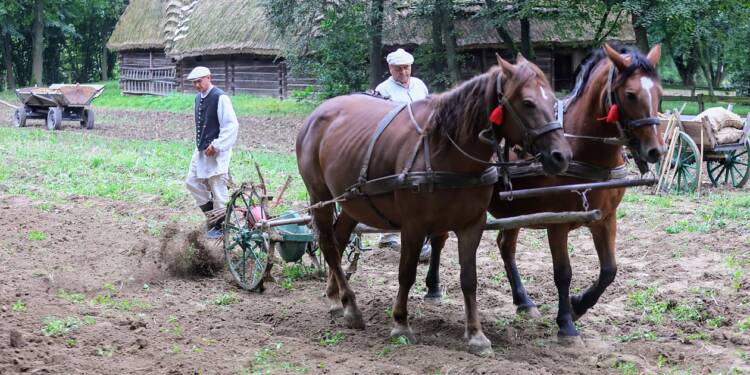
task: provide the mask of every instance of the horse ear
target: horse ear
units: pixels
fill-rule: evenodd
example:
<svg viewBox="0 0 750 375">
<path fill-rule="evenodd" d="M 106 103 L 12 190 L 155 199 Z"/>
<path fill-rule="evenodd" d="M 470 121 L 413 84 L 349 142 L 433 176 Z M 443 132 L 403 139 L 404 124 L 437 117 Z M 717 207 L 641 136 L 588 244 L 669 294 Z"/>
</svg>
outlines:
<svg viewBox="0 0 750 375">
<path fill-rule="evenodd" d="M 521 64 L 519 63 L 527 62 L 527 59 L 523 56 L 521 52 L 518 52 L 516 58 L 516 64 Z"/>
<path fill-rule="evenodd" d="M 610 59 L 617 69 L 621 71 L 625 69 L 629 64 L 625 58 L 608 44 L 604 42 L 603 47 L 604 51 L 608 57 Z"/>
<path fill-rule="evenodd" d="M 654 66 L 656 66 L 660 59 L 661 55 L 661 44 L 657 44 L 651 49 L 647 55 L 647 60 Z"/>
<path fill-rule="evenodd" d="M 496 53 L 496 57 L 498 62 L 498 65 L 502 67 L 503 71 L 508 77 L 512 76 L 515 72 L 515 67 L 510 63 L 500 57 L 500 55 Z"/>
</svg>

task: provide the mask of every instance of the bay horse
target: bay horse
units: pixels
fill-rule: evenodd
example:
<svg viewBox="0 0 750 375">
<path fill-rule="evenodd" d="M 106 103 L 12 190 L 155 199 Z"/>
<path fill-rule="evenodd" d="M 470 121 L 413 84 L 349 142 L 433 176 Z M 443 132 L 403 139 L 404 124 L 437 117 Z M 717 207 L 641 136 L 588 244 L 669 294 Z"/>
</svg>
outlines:
<svg viewBox="0 0 750 375">
<path fill-rule="evenodd" d="M 482 332 L 476 305 L 476 250 L 480 241 L 495 180 L 459 187 L 427 183 L 409 188 L 394 188 L 376 195 L 357 194 L 363 178 L 371 181 L 397 175 L 407 180 L 411 166 L 425 175 L 449 174 L 463 181 L 477 181 L 496 169 L 487 167 L 494 148 L 480 139 L 480 132 L 487 129 L 511 144 L 524 144 L 529 152 L 538 153 L 546 172 L 551 174 L 565 171 L 571 152 L 553 112 L 555 101 L 549 83 L 540 69 L 522 57 L 513 65 L 498 57 L 499 65 L 445 93 L 428 97 L 398 112 L 399 105 L 379 98 L 358 94 L 336 97 L 323 102 L 306 120 L 297 137 L 296 150 L 299 171 L 310 197 L 313 223 L 318 232 L 320 247 L 330 271 L 326 295 L 331 301 L 331 314 L 343 314 L 349 328 L 363 329 L 365 325 L 353 292 L 341 267 L 341 257 L 352 231 L 359 222 L 380 229 L 400 229 L 402 241 L 398 276 L 399 290 L 394 303 L 392 337 L 404 336 L 412 343 L 417 342 L 408 322 L 407 304 L 408 294 L 414 282 L 420 249 L 428 234 L 454 231 L 459 239 L 460 276 L 466 313 L 465 335 L 472 353 L 491 353 L 491 343 Z M 503 105 L 506 120 L 500 126 L 492 126 L 488 118 L 499 105 Z M 342 210 L 335 220 L 333 202 L 344 196 L 349 197 L 340 202 Z M 390 125 L 382 130 L 383 117 L 395 113 Z"/>
<path fill-rule="evenodd" d="M 645 56 L 630 48 L 617 51 L 606 44 L 582 62 L 574 89 L 566 100 L 567 108 L 564 117 L 564 128 L 573 152 L 572 168 L 576 162 L 586 163 L 588 170 L 596 170 L 599 177 L 593 177 L 593 173 L 574 176 L 536 176 L 511 179 L 514 189 L 536 188 L 569 184 L 578 184 L 607 179 L 618 172 L 625 172 L 622 145 L 626 144 L 633 155 L 642 163 L 655 163 L 665 151 L 665 145 L 657 130 L 658 122 L 656 118 L 662 90 L 655 67 L 660 58 L 661 49 L 658 44 Z M 586 224 L 591 233 L 600 263 L 599 278 L 580 295 L 569 296 L 569 290 L 572 274 L 567 247 L 568 233 L 584 224 L 558 224 L 533 227 L 537 229 L 546 229 L 553 262 L 554 281 L 558 291 L 559 305 L 556 321 L 559 327 L 558 338 L 563 342 L 581 340 L 573 322 L 595 304 L 616 275 L 615 244 L 617 219 L 616 210 L 625 192 L 625 187 L 587 192 L 588 207 L 601 210 L 603 219 Z M 499 198 L 501 186 L 497 185 L 488 211 L 495 217 L 500 218 L 549 211 L 557 212 L 582 210 L 582 196 L 572 193 L 506 201 Z M 516 245 L 520 229 L 499 231 L 497 240 L 518 313 L 525 313 L 532 317 L 539 316 L 538 309 L 525 290 L 515 262 Z M 438 277 L 440 253 L 448 234 L 431 236 L 433 248 L 426 283 L 428 291 L 424 298 L 438 300 L 442 297 Z M 607 122 L 607 117 L 615 116 L 614 111 L 618 111 L 619 121 Z M 604 139 L 620 139 L 622 144 L 607 143 Z"/>
</svg>

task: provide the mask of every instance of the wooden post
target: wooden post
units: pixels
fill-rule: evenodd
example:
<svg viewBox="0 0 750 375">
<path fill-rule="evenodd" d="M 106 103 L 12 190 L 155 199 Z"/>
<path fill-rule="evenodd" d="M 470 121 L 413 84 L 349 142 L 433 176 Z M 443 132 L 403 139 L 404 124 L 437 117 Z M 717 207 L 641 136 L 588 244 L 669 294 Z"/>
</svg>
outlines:
<svg viewBox="0 0 750 375">
<path fill-rule="evenodd" d="M 696 191 L 697 195 L 700 196 L 702 183 L 703 165 L 704 141 L 704 126 L 701 126 L 700 137 L 700 155 L 696 161 L 699 165 L 698 176 L 698 185 Z"/>
<path fill-rule="evenodd" d="M 704 111 L 705 110 L 704 95 L 705 94 L 699 94 L 695 96 L 697 97 L 699 108 L 699 113 Z"/>
</svg>

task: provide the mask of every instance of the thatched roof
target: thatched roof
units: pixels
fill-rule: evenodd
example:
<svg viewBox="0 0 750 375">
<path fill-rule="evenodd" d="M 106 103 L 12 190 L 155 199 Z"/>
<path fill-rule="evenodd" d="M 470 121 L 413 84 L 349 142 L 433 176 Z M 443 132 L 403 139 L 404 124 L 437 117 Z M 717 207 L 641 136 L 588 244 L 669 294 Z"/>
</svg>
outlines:
<svg viewBox="0 0 750 375">
<path fill-rule="evenodd" d="M 187 17 L 183 27 L 183 32 L 175 35 L 173 44 L 166 54 L 177 59 L 181 59 L 185 57 L 203 55 L 240 54 L 250 54 L 275 56 L 280 53 L 281 45 L 274 39 L 275 34 L 266 19 L 264 10 L 259 1 L 251 0 L 200 0 L 195 5 L 191 16 Z"/>
<path fill-rule="evenodd" d="M 429 42 L 431 26 L 429 20 L 416 16 L 409 0 L 394 0 L 386 3 L 384 26 L 383 45 L 390 46 L 421 45 Z M 531 42 L 536 45 L 554 45 L 577 46 L 590 44 L 593 40 L 595 29 L 597 25 L 582 23 L 573 28 L 553 20 L 545 20 L 531 19 Z M 474 1 L 464 1 L 464 18 L 456 22 L 457 44 L 460 49 L 491 48 L 499 48 L 505 45 L 492 24 L 484 20 L 472 17 L 472 14 L 479 10 L 480 6 L 473 5 Z M 628 22 L 621 22 L 620 28 L 612 33 L 608 39 L 626 42 L 631 42 L 635 40 L 632 24 Z M 507 25 L 506 29 L 516 42 L 520 42 L 520 21 L 513 21 Z"/>
<path fill-rule="evenodd" d="M 165 6 L 165 0 L 130 0 L 130 3 L 118 21 L 112 34 L 107 44 L 108 48 L 114 51 L 141 49 L 164 49 L 165 42 L 162 30 L 163 26 Z"/>
</svg>

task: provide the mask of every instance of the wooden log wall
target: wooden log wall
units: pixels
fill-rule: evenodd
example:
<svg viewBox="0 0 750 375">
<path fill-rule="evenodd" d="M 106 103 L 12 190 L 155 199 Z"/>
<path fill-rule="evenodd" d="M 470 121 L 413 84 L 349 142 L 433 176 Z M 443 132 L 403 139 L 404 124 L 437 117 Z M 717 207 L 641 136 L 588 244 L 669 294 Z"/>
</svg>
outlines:
<svg viewBox="0 0 750 375">
<path fill-rule="evenodd" d="M 176 83 L 175 79 L 176 71 L 176 65 L 172 62 L 171 58 L 167 57 L 163 51 L 154 50 L 150 51 L 128 51 L 120 53 L 120 89 L 125 94 L 136 94 L 167 95 L 175 90 Z"/>
<path fill-rule="evenodd" d="M 180 61 L 177 71 L 178 79 L 178 91 L 185 92 L 193 92 L 192 84 L 186 79 L 190 71 L 197 66 L 205 66 L 211 70 L 214 85 L 220 88 L 230 95 L 245 94 L 283 98 L 287 98 L 293 90 L 302 90 L 308 86 L 315 86 L 315 80 L 310 78 L 290 77 L 286 64 L 277 62 L 273 57 L 238 55 L 222 55 L 199 58 L 186 58 Z"/>
</svg>

